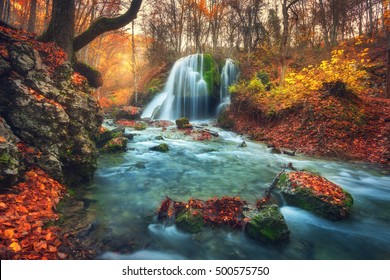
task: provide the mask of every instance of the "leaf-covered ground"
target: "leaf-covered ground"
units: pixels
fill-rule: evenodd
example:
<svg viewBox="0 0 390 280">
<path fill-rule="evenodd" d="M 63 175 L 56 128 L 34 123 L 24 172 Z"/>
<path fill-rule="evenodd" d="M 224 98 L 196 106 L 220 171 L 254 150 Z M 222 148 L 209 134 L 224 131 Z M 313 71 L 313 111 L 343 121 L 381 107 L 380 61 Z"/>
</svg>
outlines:
<svg viewBox="0 0 390 280">
<path fill-rule="evenodd" d="M 307 155 L 322 156 L 346 160 L 357 160 L 386 165 L 390 165 L 390 100 L 381 98 L 363 97 L 353 101 L 346 98 L 339 98 L 332 96 L 323 97 L 319 94 L 302 101 L 300 105 L 292 109 L 286 110 L 271 118 L 258 117 L 252 113 L 234 113 L 231 117 L 235 119 L 234 129 L 239 132 L 251 135 L 256 140 L 260 140 L 271 143 L 277 147 L 290 149 Z"/>
<path fill-rule="evenodd" d="M 67 256 L 57 250 L 61 243 L 59 236 L 59 228 L 49 225 L 59 218 L 55 211 L 55 209 L 60 199 L 64 195 L 65 187 L 49 177 L 46 173 L 39 169 L 34 168 L 26 172 L 24 181 L 13 187 L 11 192 L 4 194 L 0 194 L 0 259 L 62 259 Z"/>
</svg>

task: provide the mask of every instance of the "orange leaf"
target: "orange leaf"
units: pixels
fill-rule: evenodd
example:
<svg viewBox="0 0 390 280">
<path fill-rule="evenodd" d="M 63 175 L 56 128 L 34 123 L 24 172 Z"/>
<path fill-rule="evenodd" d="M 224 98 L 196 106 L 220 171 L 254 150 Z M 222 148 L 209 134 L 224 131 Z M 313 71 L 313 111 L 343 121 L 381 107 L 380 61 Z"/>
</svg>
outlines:
<svg viewBox="0 0 390 280">
<path fill-rule="evenodd" d="M 57 248 L 55 246 L 49 245 L 48 251 L 51 252 L 57 252 Z"/>
<path fill-rule="evenodd" d="M 38 251 L 42 249 L 46 250 L 47 249 L 47 245 L 46 241 L 41 241 L 34 243 L 34 248 L 37 252 Z"/>
<path fill-rule="evenodd" d="M 0 203 L 0 210 L 4 210 L 7 209 L 7 205 L 5 203 L 1 202 Z"/>
<path fill-rule="evenodd" d="M 9 239 L 11 239 L 14 235 L 14 229 L 7 229 L 5 230 L 4 231 L 4 236 Z"/>
<path fill-rule="evenodd" d="M 52 239 L 52 232 L 51 233 L 50 231 L 46 234 L 45 239 L 48 241 Z"/>
<path fill-rule="evenodd" d="M 3 143 L 8 141 L 2 136 L 0 136 L 0 143 Z"/>
</svg>

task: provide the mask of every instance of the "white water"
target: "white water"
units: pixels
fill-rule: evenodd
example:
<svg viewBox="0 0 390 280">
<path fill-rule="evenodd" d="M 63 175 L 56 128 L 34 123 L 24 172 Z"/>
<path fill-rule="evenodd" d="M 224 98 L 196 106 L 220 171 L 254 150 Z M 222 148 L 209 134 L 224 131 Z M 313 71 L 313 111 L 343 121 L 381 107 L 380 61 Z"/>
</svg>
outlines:
<svg viewBox="0 0 390 280">
<path fill-rule="evenodd" d="M 354 164 L 274 154 L 263 144 L 251 141 L 235 134 L 210 126 L 207 128 L 219 131 L 220 139 L 213 141 L 197 142 L 169 129 L 163 132 L 160 128 L 149 128 L 145 131 L 137 132 L 134 138 L 128 145 L 129 150 L 125 154 L 104 155 L 100 157 L 94 184 L 89 187 L 90 192 L 86 197 L 96 202 L 89 207 L 88 212 L 97 214 L 96 225 L 104 230 L 100 239 L 105 240 L 107 232 L 111 232 L 116 244 L 109 243 L 107 251 L 100 257 L 106 259 L 390 259 L 390 177 L 360 164 Z M 186 201 L 192 197 L 205 199 L 216 196 L 239 196 L 250 203 L 254 203 L 263 193 L 265 189 L 284 164 L 291 162 L 296 168 L 313 170 L 343 187 L 352 194 L 354 201 L 351 218 L 337 222 L 331 222 L 300 209 L 285 205 L 281 208 L 291 232 L 290 241 L 285 244 L 275 246 L 263 244 L 250 239 L 243 232 L 224 229 L 216 229 L 204 228 L 202 232 L 194 235 L 182 231 L 173 226 L 164 226 L 155 222 L 154 213 L 166 195 L 178 201 Z M 171 150 L 167 153 L 152 152 L 149 148 L 161 143 L 167 143 Z M 247 144 L 247 148 L 237 148 L 244 139 Z M 126 244 L 135 243 L 131 251 Z M 155 140 L 160 134 L 166 140 Z"/>
<path fill-rule="evenodd" d="M 141 117 L 146 118 L 173 120 L 185 116 L 193 120 L 200 119 L 207 116 L 208 108 L 208 102 L 209 96 L 206 83 L 203 77 L 203 54 L 195 54 L 179 59 L 174 65 L 170 73 L 164 90 L 164 94 L 157 95 L 145 109 Z"/>
<path fill-rule="evenodd" d="M 238 75 L 239 73 L 238 68 L 234 61 L 228 58 L 229 59 L 226 59 L 224 67 L 222 68 L 221 77 L 220 98 L 220 103 L 217 108 L 217 115 L 230 104 L 230 100 L 229 87 L 237 81 Z"/>
<path fill-rule="evenodd" d="M 208 91 L 207 83 L 204 79 L 204 62 L 202 54 L 195 54 L 180 59 L 175 63 L 170 73 L 165 87 L 162 93 L 158 94 L 146 107 L 140 118 L 147 118 L 167 120 L 175 120 L 183 116 L 187 117 L 191 120 L 200 120 L 215 116 L 215 112 L 218 112 L 230 103 L 230 99 L 228 89 L 229 86 L 236 82 L 238 74 L 238 68 L 231 59 L 227 59 L 221 73 L 221 84 L 219 105 L 215 108 L 211 108 L 210 99 L 210 93 Z"/>
</svg>

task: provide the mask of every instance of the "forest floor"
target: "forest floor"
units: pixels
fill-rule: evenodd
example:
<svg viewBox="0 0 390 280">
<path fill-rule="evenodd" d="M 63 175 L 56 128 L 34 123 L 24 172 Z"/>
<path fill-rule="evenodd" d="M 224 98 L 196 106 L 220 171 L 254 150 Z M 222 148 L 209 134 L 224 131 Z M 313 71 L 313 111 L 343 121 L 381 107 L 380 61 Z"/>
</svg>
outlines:
<svg viewBox="0 0 390 280">
<path fill-rule="evenodd" d="M 270 145 L 282 149 L 287 149 L 310 156 L 318 156 L 341 160 L 348 160 L 370 162 L 388 170 L 390 163 L 390 100 L 381 98 L 361 97 L 353 100 L 346 98 L 340 98 L 332 96 L 312 96 L 293 108 L 281 112 L 277 115 L 272 117 L 262 117 L 252 113 L 231 113 L 231 117 L 234 121 L 234 130 L 240 133 L 248 135 L 255 140 L 264 141 Z"/>
</svg>

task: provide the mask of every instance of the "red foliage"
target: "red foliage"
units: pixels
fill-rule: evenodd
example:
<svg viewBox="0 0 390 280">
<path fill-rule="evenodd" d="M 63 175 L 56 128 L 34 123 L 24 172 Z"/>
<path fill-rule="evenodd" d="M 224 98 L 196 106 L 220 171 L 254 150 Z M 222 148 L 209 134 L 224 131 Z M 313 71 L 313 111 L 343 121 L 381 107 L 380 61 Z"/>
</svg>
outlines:
<svg viewBox="0 0 390 280">
<path fill-rule="evenodd" d="M 74 72 L 72 76 L 72 84 L 77 87 L 84 85 L 87 83 L 87 79 L 79 73 L 78 72 Z"/>
<path fill-rule="evenodd" d="M 340 187 L 333 183 L 320 176 L 317 176 L 309 173 L 303 172 L 289 172 L 288 175 L 292 185 L 293 190 L 298 187 L 303 188 L 311 189 L 314 193 L 317 196 L 324 200 L 333 204 L 343 204 L 346 198 L 346 195 Z"/>
<path fill-rule="evenodd" d="M 265 118 L 254 119 L 253 115 L 240 112 L 232 116 L 235 120 L 235 130 L 242 133 L 251 135 L 256 140 L 271 142 L 278 147 L 290 149 L 310 155 L 324 156 L 341 159 L 363 160 L 369 162 L 390 165 L 390 137 L 386 137 L 390 132 L 389 120 L 390 116 L 390 100 L 381 98 L 361 97 L 360 101 L 353 102 L 333 97 L 322 98 L 318 96 L 312 96 L 307 99 L 302 107 L 283 112 L 271 119 Z"/>
<path fill-rule="evenodd" d="M 246 202 L 241 200 L 240 197 L 231 197 L 215 198 L 204 201 L 199 199 L 191 199 L 186 203 L 176 202 L 167 197 L 162 203 L 157 213 L 159 219 L 176 215 L 182 211 L 189 211 L 190 208 L 193 215 L 202 215 L 205 224 L 213 226 L 228 225 L 234 228 L 242 228 L 247 221 L 243 215 L 243 208 Z"/>
<path fill-rule="evenodd" d="M 38 101 L 42 101 L 44 103 L 48 103 L 53 105 L 58 108 L 63 108 L 63 106 L 57 102 L 54 101 L 54 100 L 46 98 L 46 97 L 39 93 L 35 90 L 33 89 L 29 89 L 30 94 Z"/>
<path fill-rule="evenodd" d="M 0 27 L 0 32 L 1 32 L 15 40 L 22 42 L 25 42 L 29 44 L 36 50 L 40 53 L 43 61 L 46 65 L 48 67 L 49 73 L 53 74 L 56 69 L 57 69 L 67 61 L 67 56 L 63 49 L 59 48 L 55 43 L 51 42 L 45 43 L 37 41 L 32 33 L 30 33 L 23 31 L 17 31 L 1 26 Z M 0 55 L 4 57 L 4 58 L 8 58 L 8 53 L 5 46 L 0 46 Z"/>
<path fill-rule="evenodd" d="M 35 168 L 25 173 L 25 181 L 14 187 L 14 193 L 4 194 L 0 194 L 0 253 L 1 259 L 56 259 L 61 258 L 62 254 L 58 252 L 58 247 L 61 243 L 59 236 L 59 228 L 52 226 L 44 227 L 49 222 L 58 219 L 58 215 L 53 211 L 64 193 L 65 189 L 62 185 L 49 177 L 46 173 L 39 169 Z"/>
<path fill-rule="evenodd" d="M 134 127 L 138 124 L 137 123 L 136 121 L 128 120 L 120 120 L 116 121 L 116 124 L 121 125 L 127 127 Z"/>
</svg>

